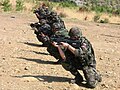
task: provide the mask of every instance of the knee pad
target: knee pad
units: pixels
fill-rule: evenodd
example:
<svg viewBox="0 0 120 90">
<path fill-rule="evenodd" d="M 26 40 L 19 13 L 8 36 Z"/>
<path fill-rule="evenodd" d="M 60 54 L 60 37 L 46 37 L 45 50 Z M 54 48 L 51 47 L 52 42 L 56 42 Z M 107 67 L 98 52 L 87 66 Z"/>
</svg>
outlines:
<svg viewBox="0 0 120 90">
<path fill-rule="evenodd" d="M 87 81 L 87 87 L 91 88 L 95 88 L 98 82 L 97 80 L 93 81 Z"/>
</svg>

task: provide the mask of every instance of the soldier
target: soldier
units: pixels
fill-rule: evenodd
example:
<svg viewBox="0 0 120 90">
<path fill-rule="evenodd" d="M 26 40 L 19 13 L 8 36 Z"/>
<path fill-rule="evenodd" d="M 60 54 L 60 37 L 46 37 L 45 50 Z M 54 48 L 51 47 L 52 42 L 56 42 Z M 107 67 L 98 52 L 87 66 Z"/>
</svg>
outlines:
<svg viewBox="0 0 120 90">
<path fill-rule="evenodd" d="M 46 23 L 48 22 L 44 19 L 41 19 L 40 22 L 41 25 L 38 29 L 38 30 L 49 37 L 51 37 L 52 33 L 52 29 L 50 25 Z"/>
<path fill-rule="evenodd" d="M 68 30 L 64 28 L 63 27 L 61 23 L 57 22 L 55 23 L 53 23 L 52 28 L 53 35 L 64 37 L 69 37 L 68 34 Z"/>
<path fill-rule="evenodd" d="M 53 26 L 52 30 L 52 34 L 51 37 L 48 37 L 43 34 L 42 35 L 43 42 L 46 43 L 47 47 L 47 50 L 50 54 L 52 56 L 58 60 L 59 61 L 52 63 L 55 64 L 60 64 L 61 62 L 61 57 L 59 53 L 57 48 L 52 45 L 50 40 L 52 39 L 50 38 L 54 38 L 58 37 L 56 38 L 65 37 L 69 37 L 68 34 L 68 33 L 67 29 L 62 28 L 61 24 L 57 23 L 54 23 Z"/>
<path fill-rule="evenodd" d="M 46 20 L 48 15 L 49 15 L 51 11 L 50 11 L 48 7 L 43 3 L 42 6 L 41 5 L 38 9 L 34 10 L 33 14 L 34 12 L 39 21 L 42 19 L 45 19 Z"/>
<path fill-rule="evenodd" d="M 58 46 L 56 42 L 54 42 L 51 44 L 58 48 L 58 50 L 63 61 L 62 60 L 62 65 L 64 69 L 71 72 L 75 77 L 75 79 L 70 81 L 72 81 L 72 83 L 76 83 L 79 84 L 83 82 L 83 78 L 81 74 L 80 74 L 78 70 L 82 70 L 84 74 L 85 80 L 86 78 L 86 83 L 87 87 L 91 88 L 95 88 L 98 82 L 101 82 L 101 76 L 97 73 L 96 68 L 96 62 L 95 58 L 94 51 L 90 42 L 84 37 L 83 37 L 81 32 L 79 28 L 78 27 L 74 27 L 70 29 L 69 33 L 70 39 L 75 41 L 76 40 L 80 41 L 81 44 L 80 45 L 78 48 L 75 48 L 71 45 L 67 43 L 63 42 L 61 42 L 62 47 L 66 48 L 67 49 L 64 53 L 60 46 L 59 44 Z"/>
<path fill-rule="evenodd" d="M 60 23 L 62 26 L 62 28 L 66 28 L 65 27 L 64 21 L 59 17 L 61 16 L 57 15 L 57 12 L 53 11 L 51 11 L 50 15 L 49 13 L 47 17 L 48 23 L 48 24 L 52 26 L 54 23 Z"/>
<path fill-rule="evenodd" d="M 41 18 L 40 23 L 31 24 L 31 27 L 35 29 L 34 33 L 35 33 L 38 40 L 43 43 L 42 46 L 47 46 L 44 41 L 44 38 L 45 36 L 50 37 L 52 34 L 51 28 L 49 24 L 46 23 L 46 20 L 42 19 Z"/>
<path fill-rule="evenodd" d="M 59 23 L 54 23 L 52 27 L 52 29 L 53 35 L 49 38 L 55 38 L 58 37 L 56 38 L 65 37 L 69 37 L 68 34 L 68 30 L 62 27 L 63 26 Z M 58 51 L 56 47 L 55 47 L 50 43 L 48 47 L 47 48 L 48 53 L 49 52 L 51 56 L 55 57 L 58 61 L 53 63 L 56 64 L 60 64 L 61 62 L 61 58 Z"/>
</svg>

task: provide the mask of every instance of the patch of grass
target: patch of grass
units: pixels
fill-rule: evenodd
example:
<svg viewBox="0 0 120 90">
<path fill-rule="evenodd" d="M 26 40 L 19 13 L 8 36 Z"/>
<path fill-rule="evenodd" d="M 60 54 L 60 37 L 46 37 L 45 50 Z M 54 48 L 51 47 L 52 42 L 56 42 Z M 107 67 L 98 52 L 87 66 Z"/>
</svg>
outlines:
<svg viewBox="0 0 120 90">
<path fill-rule="evenodd" d="M 10 0 L 2 0 L 1 4 L 2 2 L 1 6 L 2 4 L 2 8 L 5 12 L 13 10 L 12 9 L 12 3 L 11 5 Z"/>
<path fill-rule="evenodd" d="M 24 1 L 22 0 L 16 0 L 16 11 L 22 11 L 24 8 Z"/>
<path fill-rule="evenodd" d="M 84 11 L 89 12 L 90 10 L 90 8 L 85 6 L 79 7 L 79 10 L 77 11 L 82 12 L 86 12 Z"/>
<path fill-rule="evenodd" d="M 60 5 L 58 6 L 63 7 L 74 8 L 78 7 L 77 6 L 75 3 L 68 0 L 65 1 L 58 4 Z"/>
</svg>

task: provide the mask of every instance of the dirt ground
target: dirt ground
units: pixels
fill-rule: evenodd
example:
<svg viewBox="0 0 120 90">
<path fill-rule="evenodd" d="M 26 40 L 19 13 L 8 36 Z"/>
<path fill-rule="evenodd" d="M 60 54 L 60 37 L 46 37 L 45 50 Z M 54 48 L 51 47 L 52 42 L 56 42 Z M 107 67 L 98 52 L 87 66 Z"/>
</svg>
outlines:
<svg viewBox="0 0 120 90">
<path fill-rule="evenodd" d="M 57 61 L 51 56 L 50 56 L 45 47 L 40 47 L 41 43 L 37 40 L 34 34 L 29 25 L 29 23 L 37 21 L 36 17 L 32 14 L 23 14 L 15 13 L 17 14 L 5 13 L 0 13 L 0 66 L 0 90 L 92 90 L 87 88 L 83 86 L 77 86 L 79 85 L 69 83 L 69 81 L 75 77 L 68 72 L 63 69 L 61 65 L 53 65 L 52 62 Z M 84 21 L 79 21 L 77 20 L 73 21 L 69 19 L 64 19 L 65 21 L 66 26 L 69 30 L 72 26 L 77 26 L 81 28 L 84 36 L 86 36 L 88 39 L 92 44 L 94 48 L 96 57 L 97 65 L 97 70 L 99 70 L 102 75 L 103 79 L 94 90 L 120 90 L 120 37 L 120 25 L 110 24 L 103 24 Z"/>
</svg>

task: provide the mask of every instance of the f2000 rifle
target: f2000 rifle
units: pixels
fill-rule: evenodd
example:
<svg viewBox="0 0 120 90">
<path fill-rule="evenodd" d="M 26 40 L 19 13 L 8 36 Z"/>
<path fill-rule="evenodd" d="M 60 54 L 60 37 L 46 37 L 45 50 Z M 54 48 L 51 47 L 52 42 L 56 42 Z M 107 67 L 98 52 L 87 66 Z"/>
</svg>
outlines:
<svg viewBox="0 0 120 90">
<path fill-rule="evenodd" d="M 50 42 L 57 42 L 60 46 L 61 42 L 65 42 L 69 44 L 75 48 L 79 48 L 81 45 L 81 44 L 80 40 L 73 40 L 69 38 L 63 37 L 59 37 L 55 38 L 50 38 Z"/>
</svg>

